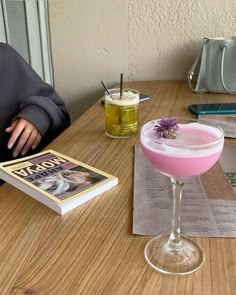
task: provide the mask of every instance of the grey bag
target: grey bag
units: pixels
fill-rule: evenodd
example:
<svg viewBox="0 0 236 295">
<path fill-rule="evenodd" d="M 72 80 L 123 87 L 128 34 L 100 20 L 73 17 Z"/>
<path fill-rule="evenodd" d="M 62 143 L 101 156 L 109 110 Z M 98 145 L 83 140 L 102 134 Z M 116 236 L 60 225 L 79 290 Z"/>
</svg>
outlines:
<svg viewBox="0 0 236 295">
<path fill-rule="evenodd" d="M 202 48 L 189 71 L 187 77 L 189 85 L 192 90 L 196 92 L 228 93 L 236 93 L 236 37 L 229 38 L 204 38 L 204 40 Z M 192 81 L 194 74 L 194 72 L 197 67 L 200 61 L 200 65 L 198 75 L 195 87 L 192 85 Z"/>
</svg>

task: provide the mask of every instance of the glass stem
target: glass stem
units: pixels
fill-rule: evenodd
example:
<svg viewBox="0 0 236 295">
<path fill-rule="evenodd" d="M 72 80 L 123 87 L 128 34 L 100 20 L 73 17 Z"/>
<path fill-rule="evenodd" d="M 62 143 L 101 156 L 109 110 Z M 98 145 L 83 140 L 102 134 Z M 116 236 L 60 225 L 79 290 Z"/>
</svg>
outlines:
<svg viewBox="0 0 236 295">
<path fill-rule="evenodd" d="M 177 180 L 173 178 L 171 178 L 173 189 L 173 209 L 172 226 L 172 230 L 170 236 L 170 240 L 169 242 L 176 244 L 178 244 L 179 243 L 181 239 L 180 230 L 180 216 L 181 206 L 182 192 L 184 183 L 180 180 Z"/>
</svg>

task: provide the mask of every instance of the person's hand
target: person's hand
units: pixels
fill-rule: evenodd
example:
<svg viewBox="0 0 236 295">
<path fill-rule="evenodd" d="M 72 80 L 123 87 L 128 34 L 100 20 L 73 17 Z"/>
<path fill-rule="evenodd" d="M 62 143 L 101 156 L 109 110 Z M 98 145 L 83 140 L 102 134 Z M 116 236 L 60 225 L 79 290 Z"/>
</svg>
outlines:
<svg viewBox="0 0 236 295">
<path fill-rule="evenodd" d="M 25 119 L 21 118 L 16 120 L 7 128 L 4 130 L 8 133 L 12 133 L 10 138 L 8 142 L 8 149 L 11 149 L 14 145 L 18 139 L 17 145 L 14 149 L 13 153 L 13 157 L 17 157 L 20 152 L 22 154 L 20 155 L 25 155 L 29 150 L 30 149 L 35 149 L 39 144 L 42 138 L 39 132 L 35 126 L 31 123 Z"/>
</svg>

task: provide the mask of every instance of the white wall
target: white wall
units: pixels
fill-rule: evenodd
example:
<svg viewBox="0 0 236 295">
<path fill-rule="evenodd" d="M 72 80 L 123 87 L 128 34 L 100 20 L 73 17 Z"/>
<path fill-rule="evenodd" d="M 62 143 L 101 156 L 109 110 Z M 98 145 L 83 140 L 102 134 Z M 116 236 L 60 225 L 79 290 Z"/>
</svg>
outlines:
<svg viewBox="0 0 236 295">
<path fill-rule="evenodd" d="M 70 111 L 74 119 L 103 94 L 103 89 L 100 81 L 104 80 L 109 87 L 119 82 L 120 72 L 124 72 L 124 80 L 185 80 L 187 72 L 201 44 L 203 37 L 215 37 L 236 35 L 236 1 L 229 0 L 108 0 L 49 0 L 49 8 L 55 85 L 59 93 L 65 97 Z"/>
</svg>

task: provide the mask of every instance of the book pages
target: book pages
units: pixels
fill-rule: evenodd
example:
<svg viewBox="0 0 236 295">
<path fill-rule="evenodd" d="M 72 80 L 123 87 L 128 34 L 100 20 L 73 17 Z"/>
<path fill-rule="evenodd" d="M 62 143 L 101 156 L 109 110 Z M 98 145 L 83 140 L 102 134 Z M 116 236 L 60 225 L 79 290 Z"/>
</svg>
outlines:
<svg viewBox="0 0 236 295">
<path fill-rule="evenodd" d="M 52 150 L 48 150 L 30 156 L 6 162 L 0 163 L 0 178 L 16 187 L 60 214 L 63 214 L 109 189 L 117 184 L 118 184 L 118 178 L 89 165 Z"/>
</svg>

